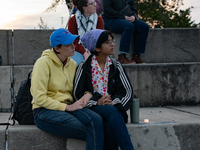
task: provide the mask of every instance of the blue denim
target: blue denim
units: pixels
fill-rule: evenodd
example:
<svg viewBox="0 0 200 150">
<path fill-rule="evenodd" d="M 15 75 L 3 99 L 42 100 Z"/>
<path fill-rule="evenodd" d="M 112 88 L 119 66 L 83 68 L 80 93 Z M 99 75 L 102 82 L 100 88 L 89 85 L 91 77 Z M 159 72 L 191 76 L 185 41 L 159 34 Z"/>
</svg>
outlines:
<svg viewBox="0 0 200 150">
<path fill-rule="evenodd" d="M 118 145 L 121 149 L 122 150 L 134 150 L 129 134 L 125 123 L 120 112 L 112 105 L 99 105 L 97 106 L 93 106 L 91 109 L 95 112 L 99 114 L 103 119 L 104 127 L 104 150 L 118 150 Z"/>
<path fill-rule="evenodd" d="M 148 35 L 149 29 L 149 25 L 144 22 L 137 19 L 133 23 L 128 21 L 124 19 L 105 19 L 104 22 L 104 26 L 106 30 L 110 30 L 115 33 L 120 34 L 121 34 L 121 37 L 119 51 L 120 53 L 129 54 L 131 42 L 134 35 L 135 32 L 134 50 L 133 54 L 141 54 L 145 52 L 146 43 Z"/>
<path fill-rule="evenodd" d="M 102 117 L 93 111 L 87 108 L 85 108 L 71 112 L 59 111 L 51 110 L 43 108 L 38 108 L 33 110 L 34 114 L 35 123 L 38 128 L 51 134 L 59 137 L 68 138 L 72 138 L 82 140 L 86 140 L 86 150 L 103 150 L 104 135 L 103 126 L 103 122 Z"/>
<path fill-rule="evenodd" d="M 75 54 L 72 56 L 71 57 L 77 64 L 78 66 L 80 62 L 84 60 L 84 56 L 80 53 L 76 51 L 75 50 Z"/>
</svg>

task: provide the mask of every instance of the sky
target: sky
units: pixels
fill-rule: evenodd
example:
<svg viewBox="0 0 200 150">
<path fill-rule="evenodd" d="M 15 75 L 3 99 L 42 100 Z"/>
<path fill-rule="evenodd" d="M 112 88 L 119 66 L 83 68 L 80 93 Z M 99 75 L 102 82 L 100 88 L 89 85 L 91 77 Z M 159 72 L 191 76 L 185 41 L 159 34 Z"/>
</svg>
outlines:
<svg viewBox="0 0 200 150">
<path fill-rule="evenodd" d="M 47 8 L 51 6 L 52 0 L 0 0 L 1 9 L 0 10 L 0 29 L 39 29 L 40 17 L 41 17 L 44 22 L 50 29 L 54 28 L 55 29 L 61 27 L 65 27 L 68 20 L 69 12 L 69 11 L 66 5 L 61 4 L 57 7 L 56 11 L 52 11 L 49 13 L 44 13 L 44 12 Z"/>
<path fill-rule="evenodd" d="M 66 5 L 61 4 L 57 7 L 56 11 L 52 11 L 49 13 L 44 13 L 45 10 L 50 6 L 51 6 L 52 0 L 0 0 L 1 7 L 0 12 L 0 29 L 39 29 L 40 17 L 42 17 L 42 19 L 47 26 L 51 29 L 56 29 L 61 27 L 65 27 L 67 22 L 69 18 L 69 11 Z M 189 7 L 192 6 L 194 7 L 191 11 L 192 20 L 195 20 L 195 23 L 200 23 L 200 16 L 199 18 L 200 10 L 200 5 L 199 0 L 183 0 L 184 5 L 179 8 L 184 10 Z"/>
</svg>

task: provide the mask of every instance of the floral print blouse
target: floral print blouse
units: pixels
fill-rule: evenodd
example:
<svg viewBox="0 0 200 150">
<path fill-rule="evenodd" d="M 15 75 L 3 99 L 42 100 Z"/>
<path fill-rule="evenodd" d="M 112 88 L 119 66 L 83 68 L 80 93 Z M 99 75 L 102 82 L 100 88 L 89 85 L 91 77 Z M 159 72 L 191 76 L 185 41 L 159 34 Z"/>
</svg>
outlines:
<svg viewBox="0 0 200 150">
<path fill-rule="evenodd" d="M 110 66 L 112 63 L 111 59 L 108 56 L 107 59 L 104 69 L 104 71 L 103 73 L 98 63 L 95 54 L 92 58 L 91 64 L 92 68 L 92 85 L 93 83 L 94 92 L 97 92 L 101 94 L 102 95 L 108 95 L 107 90 L 108 77 L 110 69 Z"/>
</svg>

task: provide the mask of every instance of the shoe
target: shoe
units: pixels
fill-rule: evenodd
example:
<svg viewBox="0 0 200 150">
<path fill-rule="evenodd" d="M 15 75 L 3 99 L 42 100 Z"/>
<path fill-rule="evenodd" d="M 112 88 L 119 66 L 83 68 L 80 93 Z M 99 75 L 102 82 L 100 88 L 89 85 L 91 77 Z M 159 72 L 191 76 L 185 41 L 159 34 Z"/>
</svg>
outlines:
<svg viewBox="0 0 200 150">
<path fill-rule="evenodd" d="M 128 60 L 125 54 L 122 54 L 118 55 L 118 61 L 122 64 L 132 64 L 130 63 L 135 64 L 135 61 L 132 61 Z"/>
<path fill-rule="evenodd" d="M 134 54 L 132 60 L 136 62 L 137 64 L 141 64 L 146 62 L 144 60 L 143 62 L 140 58 L 140 55 L 136 54 Z"/>
</svg>

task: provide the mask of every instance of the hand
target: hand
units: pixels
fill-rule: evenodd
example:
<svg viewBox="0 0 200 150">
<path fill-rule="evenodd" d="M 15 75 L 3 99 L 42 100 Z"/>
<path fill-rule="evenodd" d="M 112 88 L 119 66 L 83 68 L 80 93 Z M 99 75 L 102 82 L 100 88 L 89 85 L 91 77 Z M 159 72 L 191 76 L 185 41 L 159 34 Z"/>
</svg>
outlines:
<svg viewBox="0 0 200 150">
<path fill-rule="evenodd" d="M 125 20 L 129 21 L 130 22 L 134 22 L 135 20 L 135 16 L 129 16 L 131 17 L 125 16 Z"/>
<path fill-rule="evenodd" d="M 104 95 L 97 101 L 97 105 L 113 105 L 110 95 Z"/>
<path fill-rule="evenodd" d="M 88 51 L 83 54 L 85 60 L 91 55 L 90 51 Z"/>
<path fill-rule="evenodd" d="M 89 102 L 89 101 L 92 97 L 92 95 L 88 92 L 81 98 L 84 102 L 83 108 L 84 107 L 86 107 Z"/>
<path fill-rule="evenodd" d="M 85 100 L 81 99 L 79 100 L 74 103 L 70 105 L 67 105 L 65 109 L 67 111 L 74 111 L 80 109 L 82 109 L 84 105 L 84 101 Z"/>
</svg>

